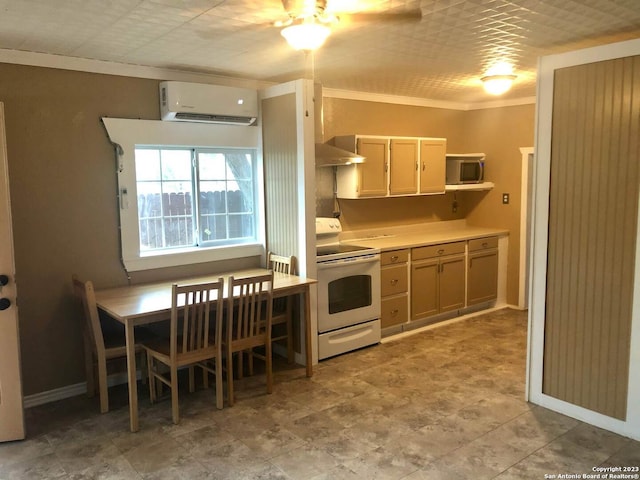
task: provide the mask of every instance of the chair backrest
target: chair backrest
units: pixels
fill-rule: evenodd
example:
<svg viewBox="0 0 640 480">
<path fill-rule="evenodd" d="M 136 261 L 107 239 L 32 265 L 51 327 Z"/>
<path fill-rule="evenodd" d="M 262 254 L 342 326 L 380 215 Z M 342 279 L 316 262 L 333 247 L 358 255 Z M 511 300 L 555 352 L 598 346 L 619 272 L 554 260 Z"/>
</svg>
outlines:
<svg viewBox="0 0 640 480">
<path fill-rule="evenodd" d="M 269 252 L 267 258 L 267 267 L 275 272 L 290 274 L 295 274 L 296 272 L 295 256 L 285 256 L 279 255 Z"/>
<path fill-rule="evenodd" d="M 178 354 L 196 353 L 201 350 L 207 349 L 212 346 L 220 345 L 222 330 L 223 290 L 224 279 L 219 277 L 218 281 L 199 284 L 183 285 L 173 284 L 172 289 L 171 330 L 171 341 L 170 354 L 173 359 Z"/>
<path fill-rule="evenodd" d="M 261 336 L 270 340 L 271 332 L 273 278 L 273 270 L 269 273 L 240 279 L 236 279 L 232 276 L 229 280 L 228 309 L 228 325 L 226 333 L 228 342 L 238 345 L 241 349 L 243 344 L 248 348 L 253 345 Z"/>
<path fill-rule="evenodd" d="M 104 351 L 105 345 L 97 307 L 96 304 L 94 288 L 91 281 L 81 282 L 76 275 L 72 275 L 72 279 L 74 294 L 80 299 L 82 304 L 85 323 L 85 330 L 90 339 L 92 348 L 97 352 L 101 350 Z"/>
</svg>

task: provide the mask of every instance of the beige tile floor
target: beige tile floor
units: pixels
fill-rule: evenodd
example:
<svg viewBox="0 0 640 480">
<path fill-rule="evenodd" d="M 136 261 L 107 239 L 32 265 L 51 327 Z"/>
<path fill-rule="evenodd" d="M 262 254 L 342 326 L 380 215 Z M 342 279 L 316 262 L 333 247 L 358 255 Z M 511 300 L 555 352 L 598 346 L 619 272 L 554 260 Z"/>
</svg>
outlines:
<svg viewBox="0 0 640 480">
<path fill-rule="evenodd" d="M 546 479 L 545 475 L 592 473 L 593 466 L 640 466 L 640 443 L 524 402 L 523 398 L 526 339 L 526 313 L 505 309 L 320 362 L 312 379 L 305 378 L 303 368 L 278 365 L 274 393 L 266 396 L 262 374 L 244 380 L 237 385 L 238 402 L 232 407 L 216 411 L 212 389 L 180 394 L 182 422 L 172 425 L 169 399 L 150 406 L 141 385 L 140 432 L 129 434 L 125 387 L 111 388 L 111 412 L 100 416 L 97 400 L 81 396 L 27 410 L 28 440 L 0 445 L 0 479 L 194 479 L 430 479 Z"/>
</svg>

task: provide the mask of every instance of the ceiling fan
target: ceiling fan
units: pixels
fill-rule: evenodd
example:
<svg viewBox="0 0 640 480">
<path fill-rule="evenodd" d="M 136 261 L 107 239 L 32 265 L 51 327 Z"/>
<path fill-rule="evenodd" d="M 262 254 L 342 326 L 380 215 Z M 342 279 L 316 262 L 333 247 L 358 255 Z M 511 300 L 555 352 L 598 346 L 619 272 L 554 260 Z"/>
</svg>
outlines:
<svg viewBox="0 0 640 480">
<path fill-rule="evenodd" d="M 324 42 L 331 32 L 331 28 L 339 23 L 379 22 L 418 21 L 423 17 L 420 8 L 394 12 L 384 11 L 365 11 L 385 3 L 379 0 L 362 1 L 358 0 L 335 1 L 325 0 L 281 0 L 286 17 L 273 23 L 275 27 L 282 27 L 281 33 L 292 47 L 297 50 L 311 51 L 320 47 Z"/>
</svg>

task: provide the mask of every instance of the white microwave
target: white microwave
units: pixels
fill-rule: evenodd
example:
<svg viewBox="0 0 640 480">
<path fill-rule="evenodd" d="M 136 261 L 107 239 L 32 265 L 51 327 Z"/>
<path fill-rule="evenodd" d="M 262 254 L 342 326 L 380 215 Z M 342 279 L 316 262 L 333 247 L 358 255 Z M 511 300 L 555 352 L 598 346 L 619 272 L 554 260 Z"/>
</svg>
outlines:
<svg viewBox="0 0 640 480">
<path fill-rule="evenodd" d="M 446 184 L 452 185 L 482 183 L 484 180 L 484 162 L 485 158 L 484 154 L 447 154 L 446 159 Z"/>
</svg>

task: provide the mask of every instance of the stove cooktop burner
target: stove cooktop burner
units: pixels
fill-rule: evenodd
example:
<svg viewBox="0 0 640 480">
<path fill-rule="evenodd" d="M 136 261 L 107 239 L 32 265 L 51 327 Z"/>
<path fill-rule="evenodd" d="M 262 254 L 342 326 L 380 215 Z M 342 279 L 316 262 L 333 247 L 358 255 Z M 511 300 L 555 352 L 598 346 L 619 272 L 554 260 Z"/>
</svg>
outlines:
<svg viewBox="0 0 640 480">
<path fill-rule="evenodd" d="M 337 244 L 339 245 L 333 245 L 321 246 L 317 247 L 317 255 L 318 257 L 322 256 L 354 252 L 365 250 L 371 250 L 371 248 L 352 245 Z"/>
</svg>

